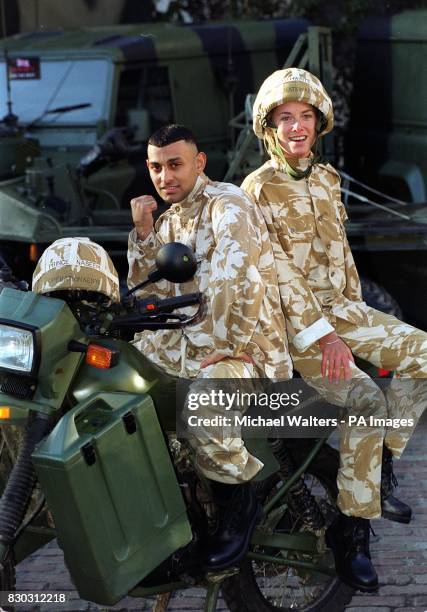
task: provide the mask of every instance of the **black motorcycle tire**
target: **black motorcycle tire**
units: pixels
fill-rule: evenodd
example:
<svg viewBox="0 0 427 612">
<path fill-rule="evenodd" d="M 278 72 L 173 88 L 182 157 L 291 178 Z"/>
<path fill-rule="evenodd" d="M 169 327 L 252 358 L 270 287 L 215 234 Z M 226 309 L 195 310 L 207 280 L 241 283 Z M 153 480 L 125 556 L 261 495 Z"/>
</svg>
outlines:
<svg viewBox="0 0 427 612">
<path fill-rule="evenodd" d="M 16 586 L 16 579 L 15 562 L 13 556 L 9 555 L 4 564 L 4 568 L 0 572 L 0 592 L 5 591 L 14 591 Z M 2 609 L 6 612 L 11 612 L 14 610 L 14 606 L 3 605 Z"/>
<path fill-rule="evenodd" d="M 241 565 L 239 573 L 225 580 L 222 586 L 222 593 L 230 612 L 292 612 L 297 609 L 306 612 L 342 612 L 351 600 L 354 594 L 354 590 L 345 584 L 337 577 L 332 578 L 326 590 L 321 593 L 320 597 L 304 607 L 296 608 L 279 607 L 271 605 L 258 586 L 252 561 L 246 558 Z M 338 452 L 327 445 L 323 445 L 316 458 L 306 471 L 316 478 L 326 491 L 330 498 L 336 499 L 336 477 L 338 466 Z M 261 500 L 267 498 L 269 494 L 275 487 L 280 477 L 274 475 L 257 485 L 257 494 Z"/>
</svg>

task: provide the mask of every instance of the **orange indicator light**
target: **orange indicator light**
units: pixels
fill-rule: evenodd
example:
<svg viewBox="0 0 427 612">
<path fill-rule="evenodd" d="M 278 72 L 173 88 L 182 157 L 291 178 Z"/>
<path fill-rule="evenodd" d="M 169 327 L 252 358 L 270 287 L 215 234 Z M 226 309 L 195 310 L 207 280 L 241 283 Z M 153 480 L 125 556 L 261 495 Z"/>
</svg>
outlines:
<svg viewBox="0 0 427 612">
<path fill-rule="evenodd" d="M 0 420 L 3 419 L 9 419 L 10 417 L 10 407 L 6 406 L 1 406 L 0 409 Z"/>
<path fill-rule="evenodd" d="M 31 243 L 29 247 L 29 257 L 30 261 L 34 263 L 37 262 L 38 258 L 38 249 L 36 244 L 35 243 Z"/>
<path fill-rule="evenodd" d="M 86 356 L 86 363 L 94 367 L 103 369 L 107 369 L 111 367 L 113 353 L 110 349 L 94 344 L 90 344 L 87 349 Z"/>
</svg>

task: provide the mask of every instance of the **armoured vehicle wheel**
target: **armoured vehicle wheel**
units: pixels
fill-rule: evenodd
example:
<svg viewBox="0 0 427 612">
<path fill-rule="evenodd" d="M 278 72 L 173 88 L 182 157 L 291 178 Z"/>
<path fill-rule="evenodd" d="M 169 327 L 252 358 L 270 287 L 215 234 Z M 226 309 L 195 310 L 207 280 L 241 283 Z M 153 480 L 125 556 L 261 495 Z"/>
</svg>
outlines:
<svg viewBox="0 0 427 612">
<path fill-rule="evenodd" d="M 401 308 L 397 302 L 384 288 L 373 281 L 363 276 L 361 279 L 362 292 L 364 301 L 370 306 L 387 314 L 393 315 L 399 319 L 402 319 L 403 315 Z"/>
<path fill-rule="evenodd" d="M 335 576 L 330 576 L 309 570 L 246 559 L 243 563 L 239 574 L 231 577 L 224 582 L 222 589 L 225 600 L 231 612 L 287 612 L 292 610 L 339 612 L 350 602 L 354 593 L 353 589 L 343 583 Z M 328 525 L 335 515 L 333 500 L 336 496 L 336 483 L 337 451 L 325 445 L 305 474 L 305 482 L 315 497 Z M 306 530 L 296 508 L 289 509 L 278 524 L 284 533 L 296 533 Z M 275 476 L 260 484 L 258 492 L 261 499 L 266 499 L 275 493 L 279 480 Z M 316 555 L 322 564 L 334 568 L 333 556 L 329 549 L 324 549 Z M 310 562 L 313 556 L 290 551 L 292 558 Z M 270 549 L 261 551 L 268 555 L 282 553 Z"/>
</svg>

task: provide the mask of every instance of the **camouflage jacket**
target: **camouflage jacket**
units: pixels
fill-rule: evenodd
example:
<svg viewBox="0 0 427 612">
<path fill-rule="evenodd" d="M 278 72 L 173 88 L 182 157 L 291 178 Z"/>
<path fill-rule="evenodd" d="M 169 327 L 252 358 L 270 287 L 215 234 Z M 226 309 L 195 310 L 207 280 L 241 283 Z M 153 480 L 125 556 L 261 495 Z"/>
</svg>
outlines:
<svg viewBox="0 0 427 612">
<path fill-rule="evenodd" d="M 333 321 L 332 315 L 357 324 L 367 321 L 368 309 L 362 298 L 359 278 L 343 226 L 347 216 L 340 197 L 340 181 L 338 173 L 328 164 L 315 164 L 309 176 L 299 181 L 293 179 L 280 169 L 278 161 L 273 158 L 247 177 L 242 186 L 259 204 L 266 222 L 274 250 L 283 308 L 292 340 L 297 349 L 302 350 L 333 328 L 325 330 L 323 315 Z"/>
<path fill-rule="evenodd" d="M 272 378 L 289 378 L 292 374 L 292 366 L 286 344 L 286 328 L 280 305 L 280 299 L 273 257 L 266 226 L 258 209 L 242 190 L 232 184 L 214 183 L 203 176 L 198 178 L 192 193 L 182 202 L 172 205 L 155 223 L 154 231 L 143 241 L 138 240 L 134 229 L 130 234 L 128 252 L 129 270 L 128 283 L 131 288 L 142 280 L 153 267 L 156 253 L 161 245 L 171 241 L 180 241 L 192 247 L 200 263 L 193 281 L 182 284 L 174 284 L 164 281 L 156 283 L 156 293 L 165 296 L 201 291 L 206 297 L 207 311 L 202 321 L 181 330 L 162 330 L 137 334 L 134 342 L 139 349 L 171 373 L 192 377 L 197 376 L 202 359 L 214 350 L 233 357 L 243 351 L 252 355 L 260 375 Z"/>
</svg>

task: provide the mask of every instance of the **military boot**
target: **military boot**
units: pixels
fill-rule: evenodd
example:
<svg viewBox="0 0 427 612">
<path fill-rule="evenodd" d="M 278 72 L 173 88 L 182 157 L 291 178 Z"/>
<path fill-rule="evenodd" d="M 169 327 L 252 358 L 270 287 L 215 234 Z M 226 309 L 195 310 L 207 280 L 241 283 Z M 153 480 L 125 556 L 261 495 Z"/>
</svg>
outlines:
<svg viewBox="0 0 427 612">
<path fill-rule="evenodd" d="M 383 449 L 382 465 L 381 482 L 381 499 L 382 517 L 392 521 L 406 524 L 410 522 L 412 517 L 412 511 L 410 506 L 399 500 L 392 495 L 394 489 L 398 483 L 393 471 L 393 454 L 384 444 Z"/>
<path fill-rule="evenodd" d="M 337 575 L 341 580 L 353 588 L 365 592 L 375 592 L 378 588 L 378 578 L 374 567 L 371 561 L 369 548 L 370 526 L 369 520 L 357 517 L 350 517 L 341 513 L 326 532 L 326 542 L 329 548 L 333 551 Z"/>
<path fill-rule="evenodd" d="M 217 528 L 213 534 L 209 536 L 205 548 L 204 563 L 207 570 L 221 570 L 242 560 L 248 549 L 251 536 L 258 519 L 261 515 L 262 510 L 250 483 L 238 484 L 233 485 L 210 481 L 213 497 L 218 510 Z"/>
</svg>

